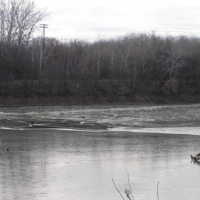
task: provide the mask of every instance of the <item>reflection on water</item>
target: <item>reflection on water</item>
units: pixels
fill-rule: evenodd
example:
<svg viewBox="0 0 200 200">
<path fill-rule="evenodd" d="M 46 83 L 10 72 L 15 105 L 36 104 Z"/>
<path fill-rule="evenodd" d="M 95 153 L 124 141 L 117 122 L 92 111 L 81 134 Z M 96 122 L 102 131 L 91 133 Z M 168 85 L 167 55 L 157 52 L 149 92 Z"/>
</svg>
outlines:
<svg viewBox="0 0 200 200">
<path fill-rule="evenodd" d="M 132 188 L 135 200 L 149 200 L 157 198 L 157 184 L 159 180 L 159 197 L 163 200 L 186 200 L 190 199 L 195 200 L 199 199 L 200 171 L 200 166 L 196 163 L 191 163 L 190 156 L 200 152 L 200 137 L 194 134 L 192 135 L 184 134 L 188 130 L 193 130 L 199 126 L 197 117 L 199 106 L 192 105 L 190 110 L 190 106 L 168 107 L 139 107 L 130 108 L 126 107 L 118 108 L 110 106 L 92 110 L 93 107 L 69 107 L 67 112 L 67 107 L 29 108 L 29 110 L 21 109 L 6 109 L 2 110 L 0 137 L 1 141 L 0 152 L 0 199 L 5 200 L 16 199 L 23 200 L 27 199 L 36 200 L 64 200 L 68 199 L 79 200 L 77 199 L 86 200 L 90 199 L 99 200 L 122 199 L 112 184 L 112 178 L 122 193 L 127 183 L 127 174 L 129 173 Z M 123 126 L 128 129 L 133 129 L 137 127 L 148 129 L 152 127 L 157 128 L 161 131 L 168 126 L 177 128 L 181 127 L 186 131 L 182 134 L 160 134 L 150 131 L 122 131 Z M 188 121 L 187 126 L 185 130 L 181 123 Z M 41 127 L 33 128 L 31 122 Z M 161 116 L 159 117 L 155 114 L 155 110 Z M 183 114 L 184 110 L 188 110 L 188 113 Z M 104 113 L 97 118 L 98 113 Z M 86 123 L 86 128 L 80 125 Z M 7 147 L 11 151 L 4 151 Z M 170 111 L 172 120 L 170 122 Z M 116 131 L 118 127 L 121 131 Z M 116 122 L 112 117 L 115 116 Z M 158 118 L 161 124 L 159 126 Z M 177 116 L 176 120 L 173 115 Z M 143 114 L 147 116 L 139 116 Z M 71 130 L 66 126 L 70 126 Z M 117 119 L 117 116 L 122 119 Z M 131 117 L 132 112 L 133 120 Z"/>
</svg>

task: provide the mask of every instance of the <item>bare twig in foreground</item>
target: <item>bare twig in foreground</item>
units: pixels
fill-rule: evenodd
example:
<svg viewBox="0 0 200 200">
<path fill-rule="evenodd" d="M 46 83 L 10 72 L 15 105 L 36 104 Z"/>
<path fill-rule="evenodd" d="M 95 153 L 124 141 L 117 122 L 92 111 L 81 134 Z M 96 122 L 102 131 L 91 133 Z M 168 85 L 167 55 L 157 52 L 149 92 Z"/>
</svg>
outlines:
<svg viewBox="0 0 200 200">
<path fill-rule="evenodd" d="M 130 191 L 126 189 L 126 185 L 125 187 L 125 193 L 128 199 L 131 200 L 130 193 Z"/>
<path fill-rule="evenodd" d="M 130 192 L 133 200 L 134 200 L 133 194 L 132 191 L 130 184 L 129 173 L 128 176 L 128 180 Z"/>
<path fill-rule="evenodd" d="M 131 185 L 130 184 L 129 173 L 128 176 L 128 181 L 129 187 L 128 185 L 129 189 L 126 189 L 126 184 L 125 187 L 125 193 L 128 200 L 134 200 L 134 198 L 132 192 Z M 117 187 L 113 179 L 112 180 L 112 181 L 116 189 L 120 195 L 123 200 L 125 200 L 123 196 Z M 157 200 L 159 200 L 159 182 L 158 180 L 157 187 Z"/>
<path fill-rule="evenodd" d="M 158 189 L 159 185 L 159 181 L 158 180 L 157 189 L 157 199 L 159 200 L 159 194 Z"/>
<path fill-rule="evenodd" d="M 117 187 L 113 179 L 112 180 L 112 181 L 116 189 L 122 198 L 124 200 L 125 200 L 122 195 L 118 188 Z"/>
</svg>

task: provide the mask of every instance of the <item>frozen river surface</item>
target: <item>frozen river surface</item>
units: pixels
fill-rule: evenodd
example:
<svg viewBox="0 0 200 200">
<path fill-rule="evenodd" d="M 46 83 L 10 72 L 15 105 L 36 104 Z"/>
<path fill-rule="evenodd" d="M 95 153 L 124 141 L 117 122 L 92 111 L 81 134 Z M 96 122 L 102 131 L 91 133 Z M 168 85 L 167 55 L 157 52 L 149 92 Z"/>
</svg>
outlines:
<svg viewBox="0 0 200 200">
<path fill-rule="evenodd" d="M 100 106 L 43 107 L 4 108 L 0 110 L 0 137 L 1 141 L 0 152 L 0 200 L 7 200 L 80 200 L 118 200 L 122 199 L 112 183 L 112 178 L 124 197 L 125 184 L 128 189 L 128 173 L 133 194 L 135 200 L 150 200 L 157 199 L 157 185 L 159 180 L 158 195 L 161 200 L 199 200 L 200 192 L 200 165 L 191 163 L 190 156 L 200 152 L 200 103 L 191 105 L 159 106 L 118 106 L 114 105 Z"/>
</svg>

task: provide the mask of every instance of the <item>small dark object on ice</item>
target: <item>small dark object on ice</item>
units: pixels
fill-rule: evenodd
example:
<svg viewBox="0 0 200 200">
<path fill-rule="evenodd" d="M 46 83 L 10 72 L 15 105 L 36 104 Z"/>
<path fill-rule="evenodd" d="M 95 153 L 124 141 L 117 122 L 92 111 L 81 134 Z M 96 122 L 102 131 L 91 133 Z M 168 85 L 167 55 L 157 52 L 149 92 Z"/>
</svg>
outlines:
<svg viewBox="0 0 200 200">
<path fill-rule="evenodd" d="M 191 154 L 191 159 L 195 161 L 200 160 L 200 153 L 198 154 L 195 155 L 197 156 L 192 156 Z"/>
</svg>

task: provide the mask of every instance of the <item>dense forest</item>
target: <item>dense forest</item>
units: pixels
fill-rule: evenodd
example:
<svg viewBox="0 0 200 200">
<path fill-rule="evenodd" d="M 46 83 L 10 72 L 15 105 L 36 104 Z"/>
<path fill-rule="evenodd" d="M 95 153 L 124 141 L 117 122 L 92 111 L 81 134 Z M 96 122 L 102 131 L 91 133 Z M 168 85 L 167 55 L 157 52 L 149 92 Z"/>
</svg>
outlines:
<svg viewBox="0 0 200 200">
<path fill-rule="evenodd" d="M 33 2 L 23 0 L 15 1 L 17 0 L 4 1 L 1 2 L 0 11 L 0 97 L 2 102 L 7 102 L 8 99 L 50 99 L 54 99 L 59 98 L 66 102 L 77 103 L 132 102 L 155 102 L 159 103 L 168 102 L 198 102 L 200 95 L 200 83 L 199 79 L 200 75 L 200 38 L 196 37 L 181 36 L 177 37 L 171 36 L 159 36 L 155 32 L 145 33 L 134 33 L 112 39 L 98 39 L 94 42 L 90 42 L 79 40 L 59 40 L 55 38 L 39 37 L 34 38 L 33 34 L 38 26 L 38 23 L 46 16 L 45 11 L 41 11 L 36 8 Z"/>
</svg>

